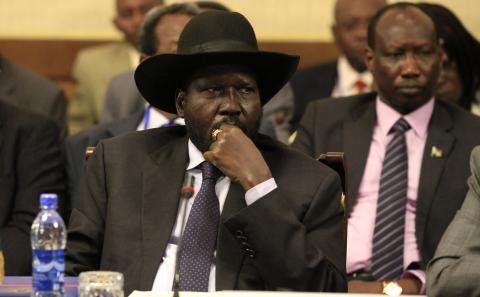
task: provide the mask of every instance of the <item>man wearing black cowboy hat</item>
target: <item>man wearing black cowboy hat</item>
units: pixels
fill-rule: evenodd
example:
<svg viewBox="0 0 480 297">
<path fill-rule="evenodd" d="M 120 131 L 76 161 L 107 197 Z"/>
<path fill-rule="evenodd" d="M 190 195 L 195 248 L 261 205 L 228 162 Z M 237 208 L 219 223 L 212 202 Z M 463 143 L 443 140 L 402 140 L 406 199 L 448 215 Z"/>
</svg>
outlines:
<svg viewBox="0 0 480 297">
<path fill-rule="evenodd" d="M 67 251 L 67 273 L 76 274 L 88 270 L 113 270 L 122 272 L 125 277 L 125 290 L 128 294 L 134 289 L 162 291 L 174 288 L 184 291 L 258 290 L 345 291 L 345 246 L 343 240 L 343 212 L 340 202 L 341 189 L 339 177 L 334 172 L 311 159 L 257 133 L 262 106 L 287 82 L 297 67 L 298 57 L 259 51 L 254 31 L 249 22 L 240 13 L 206 12 L 195 17 L 189 22 L 180 36 L 177 54 L 162 54 L 147 59 L 136 69 L 135 78 L 140 92 L 154 107 L 183 116 L 187 126 L 155 129 L 129 134 L 101 142 L 87 163 L 86 176 L 82 184 L 80 206 L 71 213 Z M 181 199 L 179 193 L 185 173 L 194 177 L 192 199 Z"/>
</svg>

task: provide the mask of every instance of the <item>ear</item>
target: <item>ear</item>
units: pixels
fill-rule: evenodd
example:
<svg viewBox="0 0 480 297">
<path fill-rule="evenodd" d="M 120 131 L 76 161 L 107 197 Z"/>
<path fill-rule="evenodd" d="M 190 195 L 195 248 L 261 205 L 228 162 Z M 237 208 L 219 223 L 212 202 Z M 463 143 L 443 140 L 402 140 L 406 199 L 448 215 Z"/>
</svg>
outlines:
<svg viewBox="0 0 480 297">
<path fill-rule="evenodd" d="M 175 93 L 175 103 L 178 116 L 182 117 L 183 119 L 184 115 L 184 106 L 185 102 L 186 94 L 183 90 L 179 89 L 177 89 Z"/>
<path fill-rule="evenodd" d="M 334 38 L 335 42 L 338 40 L 337 35 L 338 35 L 337 32 L 338 29 L 336 23 L 335 23 L 331 25 L 330 30 L 331 28 L 331 33 Z"/>
<path fill-rule="evenodd" d="M 120 28 L 118 16 L 115 16 L 112 20 L 112 22 L 116 29 L 119 29 L 117 30 L 122 31 L 122 29 Z"/>
<path fill-rule="evenodd" d="M 140 53 L 140 64 L 142 62 L 150 56 L 144 53 Z"/>
<path fill-rule="evenodd" d="M 440 61 L 440 65 L 445 65 L 448 59 L 448 56 L 445 50 L 444 40 L 441 37 L 439 40 L 439 49 Z"/>
<path fill-rule="evenodd" d="M 373 49 L 372 49 L 368 46 L 365 47 L 365 51 L 364 60 L 365 64 L 370 72 L 373 72 L 374 65 L 373 64 L 374 54 Z"/>
</svg>

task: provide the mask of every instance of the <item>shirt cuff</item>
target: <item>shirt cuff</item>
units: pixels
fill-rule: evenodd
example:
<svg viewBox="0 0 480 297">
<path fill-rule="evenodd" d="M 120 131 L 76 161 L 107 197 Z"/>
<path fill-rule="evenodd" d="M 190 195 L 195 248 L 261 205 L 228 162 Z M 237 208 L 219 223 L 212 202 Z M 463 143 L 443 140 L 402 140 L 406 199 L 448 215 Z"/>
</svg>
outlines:
<svg viewBox="0 0 480 297">
<path fill-rule="evenodd" d="M 414 278 L 420 281 L 422 285 L 419 293 L 421 294 L 425 294 L 426 290 L 426 275 L 425 271 L 415 269 L 417 270 L 407 270 L 403 273 L 401 278 Z"/>
<path fill-rule="evenodd" d="M 247 206 L 251 205 L 252 204 L 269 193 L 277 188 L 277 185 L 273 177 L 255 186 L 247 191 L 245 195 L 245 198 Z"/>
</svg>

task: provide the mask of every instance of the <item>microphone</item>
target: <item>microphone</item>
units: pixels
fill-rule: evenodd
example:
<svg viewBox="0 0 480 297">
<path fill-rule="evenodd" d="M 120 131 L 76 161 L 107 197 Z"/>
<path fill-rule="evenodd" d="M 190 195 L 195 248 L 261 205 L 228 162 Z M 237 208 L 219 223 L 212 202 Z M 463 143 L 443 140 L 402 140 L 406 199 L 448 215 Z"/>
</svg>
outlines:
<svg viewBox="0 0 480 297">
<path fill-rule="evenodd" d="M 187 172 L 185 175 L 184 181 L 182 186 L 180 189 L 180 198 L 184 199 L 183 212 L 182 219 L 181 217 L 181 222 L 180 235 L 178 239 L 177 250 L 175 262 L 175 271 L 172 291 L 174 292 L 173 297 L 179 297 L 179 263 L 182 244 L 183 234 L 186 221 L 187 208 L 188 200 L 193 196 L 194 192 L 194 187 L 195 177 Z"/>
</svg>

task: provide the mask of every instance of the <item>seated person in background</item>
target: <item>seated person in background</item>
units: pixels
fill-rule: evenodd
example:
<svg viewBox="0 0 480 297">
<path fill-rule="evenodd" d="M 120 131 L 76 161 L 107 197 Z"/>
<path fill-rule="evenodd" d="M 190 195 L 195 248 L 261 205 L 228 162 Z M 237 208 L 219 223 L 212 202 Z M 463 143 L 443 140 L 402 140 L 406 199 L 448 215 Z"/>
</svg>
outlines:
<svg viewBox="0 0 480 297">
<path fill-rule="evenodd" d="M 41 193 L 52 193 L 64 194 L 64 185 L 62 159 L 59 129 L 55 123 L 45 118 L 9 105 L 0 100 L 0 230 L 1 246 L 5 262 L 5 275 L 24 276 L 31 275 L 32 260 L 31 256 L 30 227 L 39 210 L 39 198 Z M 59 200 L 59 212 L 63 213 L 63 200 Z"/>
<path fill-rule="evenodd" d="M 472 152 L 470 164 L 471 168 L 471 176 L 468 181 L 469 190 L 461 209 L 459 210 L 443 236 L 433 258 L 428 265 L 427 274 L 427 294 L 431 297 L 435 297 L 480 296 L 480 285 L 479 281 L 480 277 L 480 147 L 476 147 Z"/>
<path fill-rule="evenodd" d="M 298 129 L 298 135 L 293 146 L 313 157 L 327 151 L 344 151 L 347 161 L 346 165 L 348 226 L 347 245 L 347 272 L 350 276 L 349 292 L 380 292 L 384 289 L 401 289 L 408 294 L 422 292 L 425 282 L 425 265 L 432 257 L 444 231 L 461 205 L 467 192 L 468 156 L 472 149 L 479 144 L 480 118 L 451 103 L 433 98 L 442 61 L 445 57 L 438 39 L 433 21 L 414 4 L 400 2 L 384 8 L 376 14 L 369 25 L 366 63 L 376 82 L 378 94 L 372 93 L 343 98 L 320 100 L 309 105 Z"/>
<path fill-rule="evenodd" d="M 373 78 L 367 70 L 364 61 L 365 48 L 367 44 L 367 28 L 370 20 L 378 10 L 386 5 L 386 0 L 336 0 L 334 10 L 334 23 L 331 28 L 337 47 L 342 55 L 336 60 L 325 63 L 306 69 L 298 71 L 291 81 L 293 92 L 295 109 L 291 123 L 292 129 L 296 129 L 308 103 L 316 99 L 332 97 L 343 97 L 367 92 L 371 91 Z"/>
<path fill-rule="evenodd" d="M 125 118 L 145 109 L 145 101 L 139 92 L 135 84 L 134 77 L 134 70 L 129 70 L 113 77 L 108 86 L 100 119 L 100 123 L 106 123 Z M 157 10 L 156 14 L 151 12 L 140 28 L 139 39 L 140 61 L 150 56 L 161 53 L 175 53 L 179 36 L 185 24 L 178 26 L 172 22 L 156 27 L 156 24 L 159 23 L 163 14 Z M 206 5 L 206 8 L 195 3 L 193 6 L 196 10 L 195 15 L 206 9 L 215 9 L 212 7 L 217 7 L 213 1 L 206 1 L 201 5 Z M 183 5 L 174 5 L 168 10 L 173 13 L 180 9 L 185 9 Z M 192 4 L 189 4 L 189 11 L 192 11 Z M 221 9 L 223 5 L 219 4 Z"/>
<path fill-rule="evenodd" d="M 432 18 L 436 26 L 439 38 L 443 41 L 443 47 L 448 58 L 444 61 L 435 95 L 437 99 L 448 100 L 455 103 L 468 110 L 472 110 L 472 105 L 475 101 L 475 94 L 480 86 L 480 44 L 463 25 L 459 19 L 449 10 L 441 5 L 428 3 L 418 3 L 419 7 Z"/>
<path fill-rule="evenodd" d="M 257 134 L 262 106 L 286 83 L 296 69 L 299 57 L 259 51 L 254 31 L 249 22 L 239 13 L 211 11 L 199 14 L 188 23 L 180 36 L 177 53 L 156 55 L 142 62 L 135 72 L 136 84 L 144 97 L 152 106 L 184 117 L 186 125 L 131 133 L 101 141 L 86 165 L 86 175 L 82 182 L 79 207 L 72 211 L 67 248 L 67 273 L 75 275 L 87 270 L 113 270 L 125 274 L 125 290 L 127 294 L 135 290 L 169 291 L 174 287 L 184 291 L 250 290 L 346 291 L 343 231 L 343 211 L 340 204 L 341 188 L 339 176 L 327 167 L 267 137 Z M 195 177 L 193 196 L 190 200 L 180 199 L 180 190 L 186 173 Z M 176 260 L 179 237 L 181 241 L 178 264 Z M 176 272 L 180 276 L 173 284 Z"/>
<path fill-rule="evenodd" d="M 27 110 L 45 117 L 55 122 L 60 130 L 60 137 L 63 139 L 67 133 L 66 128 L 66 115 L 67 101 L 62 90 L 51 81 L 9 60 L 0 54 L 0 100 L 14 106 Z"/>
<path fill-rule="evenodd" d="M 104 101 L 104 105 L 100 121 L 102 123 L 106 123 L 125 118 L 137 113 L 145 108 L 145 101 L 139 92 L 135 84 L 133 76 L 135 71 L 131 70 L 117 75 L 113 77 L 109 84 Z M 263 107 L 263 117 L 258 131 L 265 134 L 285 143 L 286 143 L 290 134 L 289 120 L 293 111 L 293 96 L 291 88 L 288 84 Z M 140 31 L 140 50 L 143 56 L 150 56 L 158 53 L 175 52 L 177 40 L 180 33 L 173 29 L 154 32 L 151 26 L 142 26 L 150 29 Z M 196 1 L 195 3 L 201 11 L 215 10 L 218 11 L 230 11 L 227 7 L 222 4 L 212 1 Z M 165 38 L 169 38 L 176 42 L 157 42 L 153 39 L 155 34 L 162 34 Z"/>
<path fill-rule="evenodd" d="M 69 208 L 76 207 L 78 202 L 78 187 L 84 171 L 85 151 L 87 147 L 96 146 L 100 140 L 120 135 L 128 132 L 178 124 L 183 124 L 183 121 L 173 114 L 153 108 L 144 101 L 134 84 L 133 78 L 121 79 L 122 83 L 115 86 L 116 102 L 121 109 L 122 102 L 131 102 L 130 98 L 138 96 L 138 100 L 142 100 L 142 109 L 127 117 L 93 127 L 67 138 L 65 145 L 66 155 L 66 170 L 68 178 Z M 147 15 L 140 29 L 140 47 L 143 59 L 156 54 L 176 52 L 178 40 L 181 32 L 189 20 L 200 12 L 197 6 L 191 3 L 184 3 L 153 7 Z M 131 93 L 132 87 L 135 92 Z"/>
<path fill-rule="evenodd" d="M 113 20 L 114 25 L 124 35 L 124 40 L 119 42 L 87 48 L 79 52 L 74 63 L 72 75 L 77 84 L 74 98 L 70 103 L 68 109 L 68 118 L 69 134 L 75 134 L 99 122 L 100 114 L 107 85 L 113 76 L 136 67 L 139 61 L 138 44 L 138 34 L 139 28 L 147 11 L 156 5 L 162 5 L 164 0 L 115 0 L 115 10 L 116 14 Z"/>
</svg>

